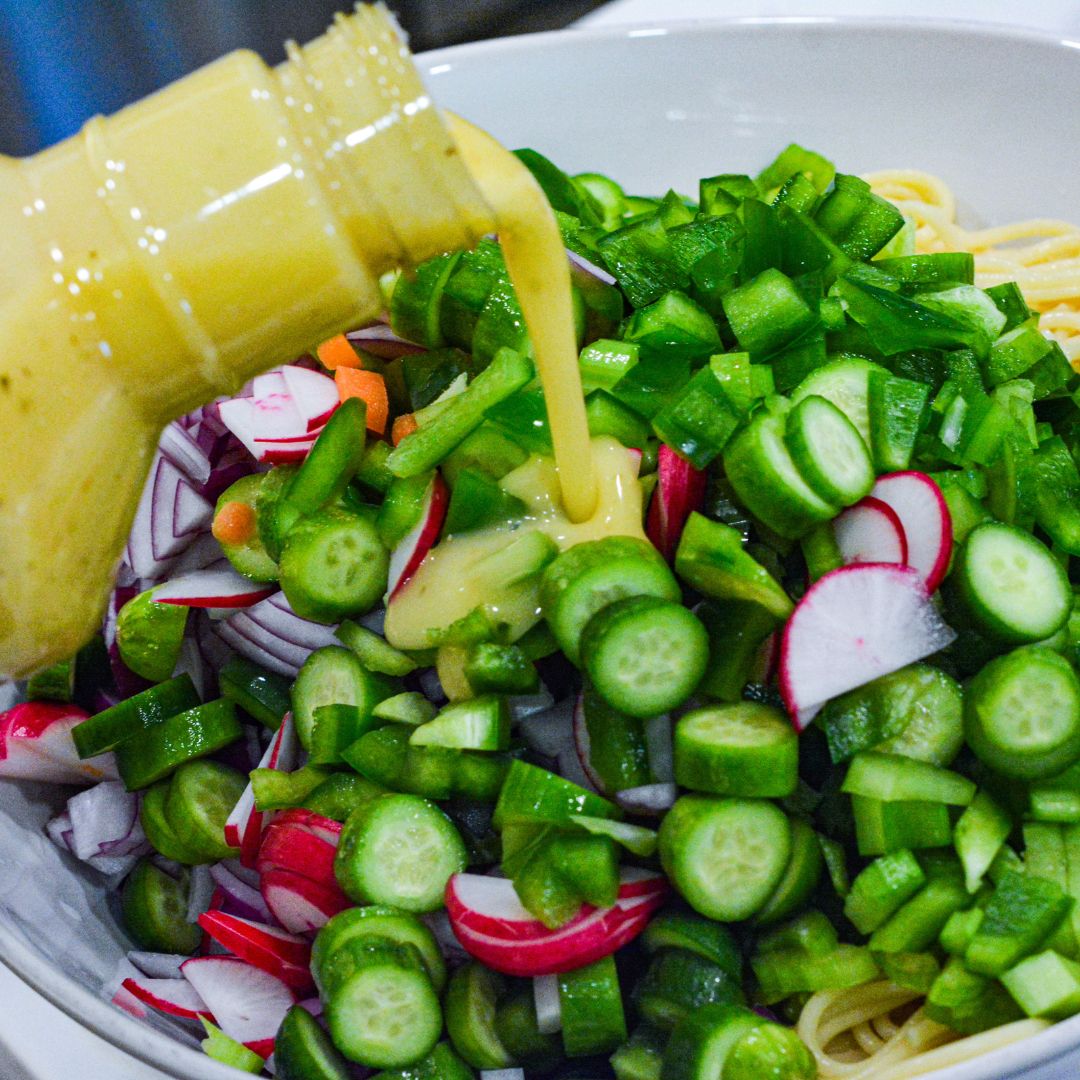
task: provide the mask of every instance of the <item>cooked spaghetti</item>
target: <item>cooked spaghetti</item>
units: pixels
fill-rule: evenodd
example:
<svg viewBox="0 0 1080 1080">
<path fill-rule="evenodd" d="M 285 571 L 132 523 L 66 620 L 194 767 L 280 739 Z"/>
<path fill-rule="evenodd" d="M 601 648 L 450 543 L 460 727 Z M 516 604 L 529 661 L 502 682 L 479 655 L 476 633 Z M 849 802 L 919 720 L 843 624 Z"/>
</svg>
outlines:
<svg viewBox="0 0 1080 1080">
<path fill-rule="evenodd" d="M 883 980 L 847 989 L 814 993 L 802 1010 L 797 1027 L 798 1033 L 817 1060 L 820 1080 L 903 1080 L 966 1061 L 1034 1034 L 1050 1025 L 1042 1020 L 1022 1020 L 964 1038 L 925 1016 L 921 1008 L 914 1008 L 921 995 Z"/>
<path fill-rule="evenodd" d="M 1037 218 L 983 229 L 967 230 L 956 221 L 956 200 L 950 188 L 938 177 L 916 170 L 887 170 L 865 176 L 876 193 L 894 203 L 915 225 L 918 252 L 969 251 L 975 256 L 976 284 L 984 288 L 1014 280 L 1020 287 L 1029 305 L 1042 314 L 1039 327 L 1059 341 L 1074 367 L 1080 364 L 1080 226 L 1054 219 Z"/>
</svg>

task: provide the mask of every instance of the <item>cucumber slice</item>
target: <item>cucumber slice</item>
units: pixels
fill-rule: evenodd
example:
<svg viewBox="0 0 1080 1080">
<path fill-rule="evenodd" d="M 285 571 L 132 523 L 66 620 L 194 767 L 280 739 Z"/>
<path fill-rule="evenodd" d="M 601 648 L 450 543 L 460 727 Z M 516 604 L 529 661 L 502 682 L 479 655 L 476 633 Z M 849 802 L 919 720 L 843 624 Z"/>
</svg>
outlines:
<svg viewBox="0 0 1080 1080">
<path fill-rule="evenodd" d="M 1041 779 L 1061 772 L 1080 757 L 1080 682 L 1068 661 L 1050 649 L 1029 645 L 991 661 L 970 683 L 965 700 L 965 733 L 972 750 L 986 765 L 1006 776 L 1023 780 Z"/>
<path fill-rule="evenodd" d="M 417 727 L 410 737 L 410 744 L 420 746 L 437 746 L 484 751 L 507 750 L 510 739 L 510 719 L 509 708 L 504 696 L 486 695 L 449 705 L 443 708 L 435 718 Z"/>
<path fill-rule="evenodd" d="M 1029 957 L 1001 975 L 1001 982 L 1028 1016 L 1052 1019 L 1063 1019 L 1080 1012 L 1080 964 L 1049 950 Z"/>
<path fill-rule="evenodd" d="M 288 1011 L 276 1037 L 274 1048 L 275 1075 L 282 1080 L 351 1080 L 352 1074 L 349 1065 L 311 1014 L 298 1004 Z"/>
<path fill-rule="evenodd" d="M 386 591 L 390 557 L 371 519 L 331 507 L 305 517 L 288 532 L 280 558 L 280 578 L 282 590 L 298 616 L 330 624 L 348 615 L 362 614 L 372 609 Z"/>
<path fill-rule="evenodd" d="M 648 968 L 634 989 L 634 1000 L 641 1018 L 660 1030 L 669 1031 L 685 1016 L 708 1004 L 719 1002 L 743 1004 L 744 999 L 739 978 L 696 952 L 680 948 L 663 948 L 653 956 Z"/>
<path fill-rule="evenodd" d="M 301 668 L 293 685 L 291 695 L 293 718 L 301 745 L 306 749 L 311 749 L 315 720 L 315 709 L 323 705 L 344 704 L 357 706 L 362 717 L 367 717 L 377 703 L 388 695 L 389 687 L 387 682 L 366 670 L 354 653 L 344 647 L 329 646 L 313 651 Z"/>
<path fill-rule="evenodd" d="M 941 970 L 938 958 L 931 952 L 915 952 L 911 953 L 881 953 L 876 956 L 883 975 L 891 982 L 898 986 L 912 990 L 920 994 L 927 994 Z"/>
<path fill-rule="evenodd" d="M 649 924 L 641 939 L 648 953 L 655 953 L 662 949 L 670 948 L 688 950 L 705 958 L 725 971 L 737 982 L 741 980 L 742 958 L 730 931 L 723 925 L 690 913 L 665 911 L 656 916 Z"/>
<path fill-rule="evenodd" d="M 650 596 L 635 596 L 619 600 L 601 610 L 589 620 L 581 635 L 581 655 L 584 666 L 597 692 L 614 708 L 631 716 L 646 718 L 659 715 L 683 704 L 692 695 L 703 675 L 708 662 L 709 640 L 707 631 L 693 613 L 679 603 Z"/>
<path fill-rule="evenodd" d="M 648 761 L 648 746 L 645 734 L 645 726 L 641 719 L 627 715 L 613 708 L 594 689 L 586 689 L 580 701 L 581 715 L 576 721 L 583 719 L 588 748 L 587 755 L 590 770 L 599 779 L 601 788 L 610 793 L 650 784 L 654 779 Z"/>
<path fill-rule="evenodd" d="M 340 497 L 362 462 L 366 437 L 366 405 L 360 399 L 353 397 L 345 400 L 336 408 L 283 494 L 283 500 L 292 509 L 298 511 L 301 517 L 311 515 L 330 504 Z"/>
<path fill-rule="evenodd" d="M 225 842 L 224 831 L 225 822 L 242 796 L 248 779 L 236 770 L 215 762 L 193 761 L 180 766 L 172 777 L 165 806 L 166 818 L 174 833 L 184 838 L 184 844 L 200 854 L 202 862 L 211 862 L 235 856 L 236 851 Z"/>
<path fill-rule="evenodd" d="M 763 523 L 784 538 L 798 539 L 818 523 L 830 520 L 840 507 L 823 499 L 807 484 L 792 458 L 786 443 L 784 416 L 762 411 L 728 443 L 723 455 L 724 467 L 728 479 L 740 501 Z"/>
<path fill-rule="evenodd" d="M 661 862 L 674 885 L 695 910 L 708 917 L 727 922 L 749 918 L 763 907 L 781 879 L 791 852 L 791 829 L 787 817 L 776 806 L 764 801 L 741 799 L 712 799 L 694 795 L 681 797 L 663 820 L 659 840 Z"/>
<path fill-rule="evenodd" d="M 956 823 L 954 831 L 954 842 L 965 871 L 967 889 L 971 893 L 975 893 L 994 860 L 1002 849 L 1012 829 L 1012 821 L 1008 813 L 1003 809 L 984 791 L 979 791 Z"/>
<path fill-rule="evenodd" d="M 265 1064 L 264 1059 L 241 1043 L 227 1035 L 204 1017 L 200 1016 L 200 1021 L 207 1037 L 201 1041 L 200 1046 L 204 1053 L 213 1060 L 220 1062 L 234 1069 L 257 1075 L 262 1074 Z M 284 1076 L 280 1069 L 278 1074 Z"/>
<path fill-rule="evenodd" d="M 754 918 L 757 925 L 771 925 L 791 915 L 806 903 L 820 879 L 824 861 L 817 835 L 807 822 L 799 818 L 793 818 L 791 822 L 791 855 L 784 873 L 771 896 Z"/>
<path fill-rule="evenodd" d="M 546 1073 L 563 1059 L 561 1040 L 557 1034 L 545 1034 L 540 1032 L 532 988 L 522 988 L 500 1003 L 495 1016 L 495 1029 L 502 1044 L 518 1066 Z"/>
<path fill-rule="evenodd" d="M 117 612 L 115 642 L 123 663 L 135 673 L 152 682 L 162 682 L 171 676 L 176 666 L 183 643 L 189 609 L 185 606 L 154 602 L 152 588 L 132 598 Z"/>
<path fill-rule="evenodd" d="M 144 858 L 128 877 L 121 892 L 121 911 L 124 927 L 140 949 L 173 954 L 192 954 L 203 939 L 201 927 L 187 921 L 189 878 L 186 871 L 175 879 Z"/>
<path fill-rule="evenodd" d="M 787 416 L 786 437 L 792 459 L 803 478 L 815 493 L 828 502 L 842 506 L 852 505 L 870 492 L 875 480 L 874 467 L 866 444 L 855 427 L 843 412 L 824 397 L 813 395 L 803 398 Z"/>
<path fill-rule="evenodd" d="M 663 1052 L 667 1039 L 667 1033 L 658 1031 L 644 1024 L 636 1028 L 628 1042 L 624 1043 L 609 1059 L 617 1080 L 660 1080 L 662 1070 Z"/>
<path fill-rule="evenodd" d="M 619 980 L 613 956 L 607 956 L 598 961 L 557 976 L 562 1023 L 562 1040 L 567 1056 L 574 1057 L 611 1053 L 628 1036 Z"/>
<path fill-rule="evenodd" d="M 438 710 L 421 692 L 409 691 L 387 698 L 375 705 L 372 714 L 379 719 L 394 723 L 405 724 L 416 727 L 433 719 Z"/>
<path fill-rule="evenodd" d="M 1072 591 L 1064 568 L 1047 547 L 1029 533 L 997 522 L 985 522 L 971 531 L 957 561 L 954 573 L 958 591 L 979 629 L 1003 641 L 1020 644 L 1045 640 L 1058 631 L 1068 620 L 1072 607 Z"/>
<path fill-rule="evenodd" d="M 265 473 L 255 501 L 256 525 L 259 538 L 269 557 L 275 561 L 279 558 L 286 534 L 301 516 L 300 510 L 286 501 L 284 496 L 298 470 L 296 466 L 278 466 Z"/>
<path fill-rule="evenodd" d="M 916 849 L 941 847 L 949 844 L 953 838 L 948 806 L 942 803 L 919 801 L 886 802 L 875 798 L 852 795 L 852 806 L 859 854 L 864 856 L 879 855 L 907 848 Z"/>
<path fill-rule="evenodd" d="M 384 638 L 369 629 L 351 621 L 345 621 L 340 624 L 335 635 L 347 647 L 354 651 L 365 668 L 374 673 L 390 676 L 402 677 L 414 671 L 418 666 L 414 660 L 387 643 Z"/>
<path fill-rule="evenodd" d="M 506 981 L 502 976 L 478 963 L 470 962 L 457 969 L 450 981 L 445 998 L 445 1017 L 448 1034 L 455 1049 L 469 1064 L 479 1069 L 494 1070 L 513 1067 L 514 1061 L 502 1043 L 495 1029 L 496 1011 L 498 1000 L 505 995 Z"/>
<path fill-rule="evenodd" d="M 373 1076 L 371 1080 L 475 1080 L 475 1075 L 472 1069 L 462 1061 L 448 1044 L 440 1043 L 426 1058 L 412 1066 L 402 1070 L 384 1071 Z"/>
<path fill-rule="evenodd" d="M 344 772 L 331 774 L 306 795 L 300 805 L 304 808 L 336 821 L 344 823 L 351 812 L 377 796 L 387 793 L 386 789 L 357 774 Z"/>
<path fill-rule="evenodd" d="M 714 1003 L 688 1014 L 675 1028 L 663 1056 L 663 1080 L 710 1080 L 724 1076 L 727 1061 L 734 1046 L 746 1035 L 755 1032 L 761 1020 L 753 1012 L 739 1005 Z M 814 1075 L 812 1070 L 805 1074 L 808 1079 Z"/>
<path fill-rule="evenodd" d="M 674 757 L 675 779 L 681 786 L 705 793 L 751 797 L 785 797 L 795 792 L 798 776 L 798 739 L 791 725 L 777 709 L 756 702 L 743 702 L 738 704 L 708 707 L 691 711 L 679 719 L 674 732 Z"/>
<path fill-rule="evenodd" d="M 434 804 L 415 795 L 383 795 L 355 811 L 346 823 L 342 832 L 335 861 L 335 873 L 344 891 L 360 903 L 388 904 L 412 912 L 434 911 L 441 907 L 447 882 L 452 875 L 465 869 L 467 862 L 466 850 L 457 829 Z"/>
<path fill-rule="evenodd" d="M 931 879 L 911 898 L 905 902 L 882 924 L 873 932 L 868 946 L 873 952 L 900 953 L 919 952 L 925 950 L 935 943 L 946 923 L 953 913 L 967 907 L 972 902 L 961 880 L 944 877 Z"/>
<path fill-rule="evenodd" d="M 157 852 L 166 858 L 184 865 L 195 865 L 216 860 L 206 859 L 175 832 L 167 818 L 166 807 L 170 785 L 170 780 L 162 780 L 152 786 L 143 793 L 140 809 L 140 822 L 150 844 Z"/>
<path fill-rule="evenodd" d="M 871 438 L 869 408 L 869 380 L 872 372 L 888 373 L 885 368 L 866 360 L 857 358 L 846 358 L 829 362 L 810 374 L 792 393 L 792 403 L 796 405 L 806 398 L 812 396 L 823 397 L 839 409 L 848 419 L 862 438 L 865 447 L 871 446 Z"/>
<path fill-rule="evenodd" d="M 446 982 L 446 965 L 434 936 L 427 926 L 416 917 L 398 909 L 383 905 L 372 905 L 345 910 L 334 916 L 318 933 L 312 951 L 311 968 L 317 984 L 322 986 L 322 971 L 327 959 L 353 939 L 382 939 L 393 945 L 411 945 L 417 949 L 435 989 L 440 994 Z"/>
<path fill-rule="evenodd" d="M 546 621 L 563 651 L 572 662 L 579 663 L 579 644 L 583 629 L 592 616 L 611 603 L 629 596 L 653 596 L 673 601 L 681 600 L 681 590 L 671 571 L 653 546 L 645 541 L 629 537 L 607 537 L 600 540 L 577 544 L 565 551 L 546 567 L 542 577 L 540 599 Z"/>
<path fill-rule="evenodd" d="M 326 1004 L 326 1014 L 333 1043 L 349 1060 L 374 1068 L 398 1068 L 416 1063 L 432 1051 L 442 1031 L 443 1020 L 438 998 L 425 972 L 402 967 L 390 957 L 374 957 L 335 987 Z"/>
<path fill-rule="evenodd" d="M 266 474 L 255 473 L 237 480 L 220 495 L 215 506 L 215 520 L 225 506 L 231 503 L 240 503 L 251 510 L 252 530 L 249 538 L 239 543 L 231 543 L 223 540 L 215 534 L 224 554 L 237 572 L 257 582 L 275 582 L 278 578 L 278 566 L 268 552 L 258 532 L 256 511 L 258 496 Z"/>
</svg>

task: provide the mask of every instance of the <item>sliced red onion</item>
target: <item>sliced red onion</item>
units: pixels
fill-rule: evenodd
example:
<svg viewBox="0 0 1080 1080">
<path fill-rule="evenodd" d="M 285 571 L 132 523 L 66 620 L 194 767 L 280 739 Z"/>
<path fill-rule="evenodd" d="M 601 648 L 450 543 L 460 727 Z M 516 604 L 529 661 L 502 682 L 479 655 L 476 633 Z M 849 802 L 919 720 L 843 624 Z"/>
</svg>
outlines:
<svg viewBox="0 0 1080 1080">
<path fill-rule="evenodd" d="M 227 913 L 256 922 L 277 925 L 257 887 L 242 879 L 236 871 L 241 871 L 246 875 L 253 875 L 258 881 L 258 875 L 237 863 L 230 862 L 214 864 L 209 867 L 209 873 L 223 895 L 221 910 Z"/>
<path fill-rule="evenodd" d="M 73 835 L 71 819 L 69 813 L 66 811 L 49 820 L 45 827 L 46 834 L 62 850 L 73 853 L 72 839 Z"/>
<path fill-rule="evenodd" d="M 644 725 L 644 731 L 647 759 L 651 772 L 658 782 L 674 782 L 672 720 L 665 714 L 646 721 Z"/>
<path fill-rule="evenodd" d="M 510 1068 L 508 1069 L 486 1070 L 481 1070 L 479 1074 L 480 1080 L 525 1080 L 525 1074 L 523 1069 L 519 1068 Z"/>
<path fill-rule="evenodd" d="M 554 698 L 547 688 L 541 684 L 539 691 L 533 694 L 511 696 L 508 701 L 512 723 L 517 723 L 529 716 L 546 711 L 554 705 Z"/>
<path fill-rule="evenodd" d="M 616 285 L 617 281 L 609 272 L 575 252 L 567 249 L 567 254 L 571 267 L 571 276 L 576 283 L 582 278 L 595 280 L 607 285 Z"/>
<path fill-rule="evenodd" d="M 302 1008 L 315 1018 L 319 1018 L 323 1015 L 324 1007 L 320 997 L 317 996 L 298 1002 L 299 1007 Z"/>
<path fill-rule="evenodd" d="M 777 1014 L 767 1007 L 758 1005 L 754 1005 L 751 1010 L 758 1015 L 770 1021 L 777 1023 L 782 1023 Z"/>
<path fill-rule="evenodd" d="M 293 678 L 298 673 L 300 664 L 295 663 L 290 659 L 283 659 L 277 655 L 269 652 L 257 644 L 229 622 L 218 623 L 215 628 L 222 641 L 238 654 L 270 671 Z"/>
<path fill-rule="evenodd" d="M 175 880 L 179 880 L 186 871 L 184 866 L 155 852 L 150 857 L 150 862 L 159 869 Z"/>
<path fill-rule="evenodd" d="M 123 881 L 142 857 L 142 853 L 134 853 L 129 855 L 119 856 L 95 855 L 85 863 L 106 877 L 105 886 L 107 891 L 113 891 L 118 888 Z M 149 844 L 145 848 L 149 851 Z"/>
<path fill-rule="evenodd" d="M 196 533 L 204 533 L 209 530 L 213 516 L 213 506 L 188 481 L 181 479 L 176 483 L 172 513 L 172 527 L 174 538 L 181 539 Z"/>
<path fill-rule="evenodd" d="M 420 673 L 419 679 L 420 689 L 429 700 L 436 704 L 441 704 L 448 700 L 435 668 L 429 668 Z"/>
<path fill-rule="evenodd" d="M 224 558 L 219 543 L 208 531 L 199 535 L 173 563 L 170 569 L 170 579 L 227 562 Z"/>
<path fill-rule="evenodd" d="M 568 698 L 546 710 L 529 715 L 519 723 L 518 732 L 530 748 L 550 758 L 556 758 L 568 750 L 573 751 L 572 719 L 574 708 L 574 698 Z"/>
<path fill-rule="evenodd" d="M 205 865 L 195 865 L 191 870 L 186 920 L 190 923 L 196 923 L 200 915 L 209 909 L 216 885 L 215 880 L 211 874 L 209 866 Z"/>
<path fill-rule="evenodd" d="M 202 497 L 214 502 L 233 483 L 256 470 L 256 465 L 246 448 L 229 436 L 226 446 L 216 462 L 206 483 L 200 490 Z"/>
<path fill-rule="evenodd" d="M 393 360 L 406 355 L 422 353 L 428 351 L 426 347 L 403 338 L 396 334 L 388 325 L 377 323 L 371 326 L 349 332 L 346 336 L 348 340 L 367 352 L 386 360 Z"/>
<path fill-rule="evenodd" d="M 96 688 L 91 702 L 92 706 L 91 711 L 95 713 L 103 711 L 116 705 L 121 699 L 119 695 L 113 692 L 107 691 L 101 688 Z"/>
<path fill-rule="evenodd" d="M 230 859 L 218 864 L 242 882 L 258 891 L 260 884 L 260 875 L 257 870 L 244 866 L 239 859 Z M 288 772 L 296 764 L 295 760 L 286 763 L 289 767 Z M 274 740 L 272 735 L 270 742 Z"/>
<path fill-rule="evenodd" d="M 361 625 L 375 633 L 384 636 L 385 629 L 386 609 L 383 607 L 374 610 L 358 618 L 356 621 Z"/>
<path fill-rule="evenodd" d="M 561 1005 L 558 975 L 546 975 L 533 978 L 533 992 L 538 1031 L 542 1034 L 554 1034 L 562 1029 Z"/>
<path fill-rule="evenodd" d="M 207 454 L 192 435 L 181 422 L 173 421 L 163 429 L 159 442 L 160 452 L 185 474 L 194 485 L 205 484 L 211 473 L 211 463 Z"/>
<path fill-rule="evenodd" d="M 444 955 L 451 960 L 467 960 L 470 956 L 459 941 L 454 933 L 448 914 L 445 909 L 423 915 L 421 918 L 431 931 Z"/>
<path fill-rule="evenodd" d="M 129 961 L 145 976 L 162 979 L 173 978 L 178 979 L 182 977 L 180 965 L 190 957 L 180 954 L 169 954 L 135 950 L 131 950 L 126 954 Z"/>
<path fill-rule="evenodd" d="M 657 815 L 665 812 L 673 806 L 677 798 L 677 786 L 673 783 L 656 783 L 618 791 L 614 797 L 616 802 L 629 813 L 645 815 Z"/>
<path fill-rule="evenodd" d="M 123 783 L 118 781 L 108 781 L 87 789 L 70 798 L 66 807 L 72 830 L 72 849 L 77 858 L 87 861 L 96 856 L 123 857 L 145 846 L 145 837 L 139 819 L 139 799 L 137 794 L 127 791 Z"/>
</svg>

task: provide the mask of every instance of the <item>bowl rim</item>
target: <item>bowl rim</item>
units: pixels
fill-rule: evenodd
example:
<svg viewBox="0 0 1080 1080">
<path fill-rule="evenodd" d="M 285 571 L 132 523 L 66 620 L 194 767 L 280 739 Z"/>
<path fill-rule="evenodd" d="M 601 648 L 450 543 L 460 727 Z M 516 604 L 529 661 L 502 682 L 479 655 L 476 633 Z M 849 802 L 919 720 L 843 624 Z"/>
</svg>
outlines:
<svg viewBox="0 0 1080 1080">
<path fill-rule="evenodd" d="M 458 59 L 470 63 L 495 55 L 526 53 L 578 42 L 605 42 L 636 38 L 687 37 L 746 30 L 778 33 L 819 32 L 930 35 L 1031 43 L 1055 49 L 1080 50 L 1080 41 L 1047 30 L 959 18 L 912 18 L 814 14 L 810 15 L 754 15 L 666 20 L 661 17 L 622 25 L 581 26 L 459 44 L 415 54 L 416 65 L 429 89 Z M 69 976 L 0 921 L 0 963 L 67 1016 L 108 1043 L 141 1062 L 179 1080 L 234 1080 L 237 1071 L 126 1013 Z M 1051 1025 L 1046 1030 L 956 1066 L 926 1074 L 928 1080 L 995 1080 L 1007 1071 L 1054 1064 L 1062 1056 L 1080 1047 L 1080 1015 Z"/>
</svg>

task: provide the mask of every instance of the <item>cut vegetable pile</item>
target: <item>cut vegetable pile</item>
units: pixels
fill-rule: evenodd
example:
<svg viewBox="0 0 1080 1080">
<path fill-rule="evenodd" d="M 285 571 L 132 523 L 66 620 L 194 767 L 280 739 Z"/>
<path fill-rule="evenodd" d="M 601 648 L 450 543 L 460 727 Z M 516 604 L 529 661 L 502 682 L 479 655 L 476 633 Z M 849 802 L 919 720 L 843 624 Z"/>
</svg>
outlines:
<svg viewBox="0 0 1080 1080">
<path fill-rule="evenodd" d="M 923 996 L 924 1015 L 964 1035 L 1026 1016 L 1057 1019 L 1080 1012 L 1080 631 L 1070 558 L 1080 555 L 1080 382 L 1014 284 L 976 289 L 969 254 L 914 254 L 914 226 L 860 181 L 794 144 L 756 178 L 728 173 L 701 180 L 698 197 L 635 198 L 598 173 L 570 177 L 533 150 L 519 152 L 554 206 L 571 262 L 586 412 L 594 445 L 646 499 L 631 532 L 568 543 L 537 519 L 552 438 L 523 320 L 496 239 L 385 282 L 389 324 L 361 328 L 169 426 L 163 435 L 101 635 L 69 662 L 33 676 L 25 702 L 0 715 L 0 776 L 81 785 L 47 832 L 69 858 L 111 878 L 132 948 L 113 1000 L 138 1016 L 152 1008 L 206 1034 L 206 1053 L 243 1070 L 294 1080 L 341 1080 L 359 1066 L 384 1080 L 613 1075 L 618 1080 L 810 1080 L 817 1066 L 791 1026 L 809 995 L 886 978 Z M 425 594 L 430 624 L 402 617 Z"/>
</svg>

